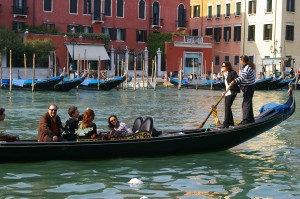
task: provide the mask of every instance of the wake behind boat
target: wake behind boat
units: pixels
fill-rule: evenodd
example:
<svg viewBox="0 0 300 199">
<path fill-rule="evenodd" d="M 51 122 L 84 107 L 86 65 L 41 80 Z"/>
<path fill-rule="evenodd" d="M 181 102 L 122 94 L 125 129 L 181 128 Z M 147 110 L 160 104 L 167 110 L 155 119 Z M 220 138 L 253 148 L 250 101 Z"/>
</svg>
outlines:
<svg viewBox="0 0 300 199">
<path fill-rule="evenodd" d="M 114 140 L 94 140 L 90 141 L 56 142 L 52 142 L 42 143 L 35 140 L 23 140 L 12 142 L 0 142 L 0 162 L 32 161 L 55 160 L 66 160 L 101 159 L 111 158 L 137 156 L 158 156 L 184 154 L 200 153 L 225 150 L 234 147 L 274 127 L 292 116 L 295 111 L 295 98 L 290 90 L 287 101 L 283 104 L 268 103 L 262 107 L 261 112 L 255 119 L 254 123 L 238 126 L 231 127 L 226 129 L 214 127 L 198 128 L 190 130 L 181 130 L 170 132 L 164 132 L 160 135 L 156 137 L 149 135 L 149 132 L 140 132 L 134 136 L 129 136 Z"/>
</svg>

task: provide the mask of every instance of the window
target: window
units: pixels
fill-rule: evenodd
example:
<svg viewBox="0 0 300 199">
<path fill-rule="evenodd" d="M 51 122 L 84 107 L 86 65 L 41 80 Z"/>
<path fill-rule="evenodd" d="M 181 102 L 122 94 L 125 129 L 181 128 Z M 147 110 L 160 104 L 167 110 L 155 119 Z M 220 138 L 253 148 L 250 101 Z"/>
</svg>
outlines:
<svg viewBox="0 0 300 199">
<path fill-rule="evenodd" d="M 267 2 L 266 8 L 266 12 L 272 12 L 272 0 L 267 0 L 266 4 Z"/>
<path fill-rule="evenodd" d="M 101 5 L 101 0 L 94 0 L 94 9 L 93 16 L 93 20 L 102 21 Z"/>
<path fill-rule="evenodd" d="M 139 3 L 139 9 L 138 13 L 139 11 L 138 16 L 139 14 L 139 19 L 145 19 L 145 1 L 144 0 L 140 0 Z"/>
<path fill-rule="evenodd" d="M 55 24 L 51 23 L 43 23 L 43 27 L 49 30 L 54 29 L 55 29 Z"/>
<path fill-rule="evenodd" d="M 114 38 L 116 39 L 114 40 L 121 41 L 126 41 L 126 33 L 125 29 L 120 28 L 116 28 L 114 32 L 115 32 Z"/>
<path fill-rule="evenodd" d="M 231 27 L 224 27 L 224 32 L 223 37 L 224 35 L 224 40 L 225 42 L 229 42 L 231 37 Z"/>
<path fill-rule="evenodd" d="M 295 0 L 287 0 L 287 11 L 290 12 L 295 12 Z"/>
<path fill-rule="evenodd" d="M 214 41 L 216 42 L 220 42 L 221 40 L 221 27 L 216 27 L 218 28 L 214 28 Z"/>
<path fill-rule="evenodd" d="M 212 19 L 212 5 L 209 5 L 208 8 L 208 13 L 207 17 L 208 19 Z"/>
<path fill-rule="evenodd" d="M 234 29 L 234 41 L 241 41 L 241 26 L 235 26 Z"/>
<path fill-rule="evenodd" d="M 77 6 L 78 8 L 77 1 L 78 0 L 71 0 L 69 1 L 70 5 L 70 6 L 69 10 L 70 8 L 69 12 L 73 14 L 77 14 L 77 8 L 78 10 Z"/>
<path fill-rule="evenodd" d="M 44 12 L 51 12 L 52 10 L 52 0 L 44 0 Z"/>
<path fill-rule="evenodd" d="M 255 25 L 249 25 L 248 30 L 248 41 L 255 41 Z"/>
<path fill-rule="evenodd" d="M 235 14 L 236 16 L 240 16 L 241 14 L 241 2 L 236 2 L 236 10 Z"/>
<path fill-rule="evenodd" d="M 200 5 L 195 5 L 193 9 L 193 17 L 195 18 L 196 17 L 200 17 Z"/>
<path fill-rule="evenodd" d="M 220 65 L 220 60 L 219 56 L 215 56 L 215 65 Z"/>
<path fill-rule="evenodd" d="M 226 10 L 225 17 L 230 17 L 230 5 L 232 4 L 228 3 L 226 5 Z"/>
<path fill-rule="evenodd" d="M 136 33 L 136 41 L 139 42 L 147 42 L 147 31 L 145 30 L 137 30 Z"/>
<path fill-rule="evenodd" d="M 26 6 L 26 1 L 24 0 L 14 0 L 13 3 L 13 14 L 28 15 L 28 8 Z"/>
<path fill-rule="evenodd" d="M 256 0 L 252 0 L 247 3 L 249 3 L 248 10 L 248 14 L 255 14 L 256 12 Z"/>
<path fill-rule="evenodd" d="M 91 14 L 91 0 L 84 0 L 83 3 L 83 14 Z"/>
<path fill-rule="evenodd" d="M 153 9 L 152 14 L 153 12 L 152 21 L 152 25 L 160 25 L 160 15 L 159 17 L 160 8 L 159 8 L 160 6 L 158 2 L 154 2 L 153 5 Z"/>
<path fill-rule="evenodd" d="M 221 16 L 221 5 L 219 5 L 221 4 L 217 5 L 216 16 L 216 18 L 220 18 Z"/>
<path fill-rule="evenodd" d="M 178 10 L 178 18 L 177 27 L 186 27 L 186 10 L 185 10 L 183 5 L 181 5 L 183 4 L 179 5 Z"/>
<path fill-rule="evenodd" d="M 106 34 L 110 36 L 110 40 L 113 40 L 114 36 L 113 38 L 113 28 L 108 28 L 104 27 L 103 29 L 102 27 L 102 33 Z"/>
<path fill-rule="evenodd" d="M 234 56 L 234 65 L 239 65 L 239 56 Z"/>
<path fill-rule="evenodd" d="M 288 40 L 293 41 L 294 39 L 294 25 L 286 25 L 286 40 Z"/>
<path fill-rule="evenodd" d="M 225 61 L 229 61 L 229 56 L 225 56 L 224 59 Z"/>
<path fill-rule="evenodd" d="M 105 0 L 105 3 L 104 7 L 105 5 L 104 11 L 104 15 L 107 16 L 111 16 L 111 0 Z"/>
<path fill-rule="evenodd" d="M 82 32 L 80 30 L 80 26 L 78 25 L 68 25 L 67 28 L 67 32 L 72 33 L 77 33 Z"/>
<path fill-rule="evenodd" d="M 83 33 L 93 33 L 93 28 L 89 26 L 83 26 Z"/>
<path fill-rule="evenodd" d="M 191 31 L 191 35 L 194 36 L 198 36 L 198 29 L 192 29 Z"/>
<path fill-rule="evenodd" d="M 212 36 L 213 34 L 213 28 L 209 27 L 208 26 L 205 30 L 205 35 L 208 36 Z"/>
<path fill-rule="evenodd" d="M 264 32 L 263 35 L 264 33 L 263 38 L 265 40 L 272 40 L 272 24 L 265 24 L 264 27 Z"/>
<path fill-rule="evenodd" d="M 254 62 L 254 56 L 248 56 L 250 61 Z"/>
<path fill-rule="evenodd" d="M 13 21 L 13 30 L 17 32 L 19 32 L 23 30 L 24 28 L 25 30 L 25 22 L 15 21 Z"/>
<path fill-rule="evenodd" d="M 117 14 L 117 17 L 124 17 L 124 4 L 123 0 L 117 0 L 117 12 L 116 10 Z"/>
</svg>

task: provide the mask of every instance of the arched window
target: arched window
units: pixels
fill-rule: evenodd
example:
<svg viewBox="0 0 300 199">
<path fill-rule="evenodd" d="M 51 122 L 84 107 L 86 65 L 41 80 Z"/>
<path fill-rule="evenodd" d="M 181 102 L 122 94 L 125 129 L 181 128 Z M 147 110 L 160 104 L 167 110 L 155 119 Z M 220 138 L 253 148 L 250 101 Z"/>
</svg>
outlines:
<svg viewBox="0 0 300 199">
<path fill-rule="evenodd" d="M 145 19 L 145 1 L 144 0 L 140 0 L 139 3 L 139 8 L 138 13 L 139 11 L 138 16 L 139 14 L 138 18 L 141 19 Z"/>
<path fill-rule="evenodd" d="M 105 6 L 104 15 L 109 16 L 111 16 L 111 0 L 105 0 Z"/>
<path fill-rule="evenodd" d="M 117 17 L 124 17 L 124 1 L 122 0 L 117 0 L 117 9 L 116 14 L 117 12 Z"/>
<path fill-rule="evenodd" d="M 152 25 L 160 25 L 160 6 L 158 2 L 154 2 L 153 5 L 153 9 L 152 14 L 153 12 L 152 17 Z"/>
<path fill-rule="evenodd" d="M 186 27 L 186 9 L 184 9 L 184 5 L 182 4 L 180 4 L 178 8 L 178 14 L 177 27 Z"/>
</svg>

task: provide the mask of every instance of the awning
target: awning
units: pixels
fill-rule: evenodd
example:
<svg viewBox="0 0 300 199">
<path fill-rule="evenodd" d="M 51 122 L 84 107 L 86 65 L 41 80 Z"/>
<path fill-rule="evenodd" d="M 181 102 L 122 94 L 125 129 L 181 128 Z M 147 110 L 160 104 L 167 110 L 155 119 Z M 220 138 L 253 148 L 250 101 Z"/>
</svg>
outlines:
<svg viewBox="0 0 300 199">
<path fill-rule="evenodd" d="M 75 44 L 74 47 L 74 60 L 78 60 L 78 56 L 80 60 L 99 60 L 99 56 L 100 56 L 100 60 L 108 60 L 110 59 L 103 45 L 85 44 Z M 73 56 L 73 45 L 71 44 L 66 44 L 68 51 L 69 52 L 71 57 Z"/>
</svg>

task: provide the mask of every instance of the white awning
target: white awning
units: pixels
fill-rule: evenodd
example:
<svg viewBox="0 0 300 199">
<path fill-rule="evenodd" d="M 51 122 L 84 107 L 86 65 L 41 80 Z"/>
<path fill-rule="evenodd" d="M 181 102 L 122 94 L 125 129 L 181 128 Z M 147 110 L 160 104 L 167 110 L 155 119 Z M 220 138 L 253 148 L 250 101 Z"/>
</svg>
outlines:
<svg viewBox="0 0 300 199">
<path fill-rule="evenodd" d="M 78 60 L 78 56 L 80 60 L 99 60 L 99 56 L 100 56 L 100 60 L 108 60 L 110 59 L 103 45 L 85 44 L 75 44 L 74 47 L 74 60 Z M 73 56 L 73 45 L 71 44 L 66 44 L 68 51 L 69 52 L 71 57 Z"/>
</svg>

